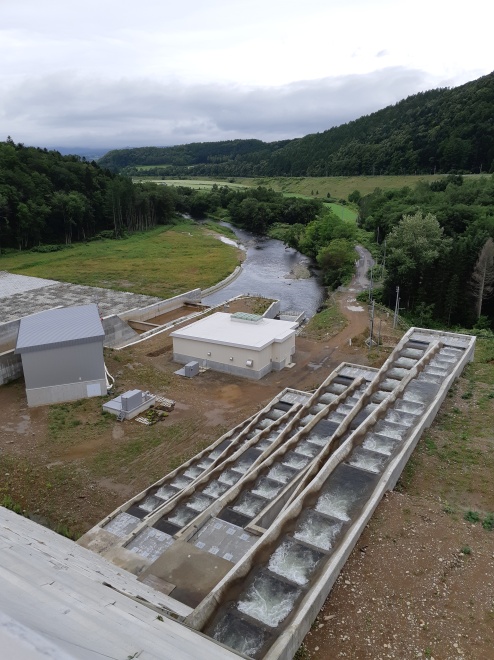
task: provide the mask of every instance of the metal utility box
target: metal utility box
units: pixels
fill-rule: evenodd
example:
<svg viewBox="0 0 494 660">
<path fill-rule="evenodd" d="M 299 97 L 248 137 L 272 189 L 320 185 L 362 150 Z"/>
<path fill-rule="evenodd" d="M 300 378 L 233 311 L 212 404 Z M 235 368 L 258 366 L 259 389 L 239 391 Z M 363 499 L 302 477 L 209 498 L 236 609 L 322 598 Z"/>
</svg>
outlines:
<svg viewBox="0 0 494 660">
<path fill-rule="evenodd" d="M 199 373 L 199 363 L 195 361 L 191 361 L 184 366 L 184 375 L 187 377 L 191 378 L 198 375 Z"/>
<path fill-rule="evenodd" d="M 121 395 L 121 404 L 122 410 L 126 412 L 134 409 L 141 405 L 143 401 L 143 393 L 140 389 L 135 389 L 125 393 Z"/>
</svg>

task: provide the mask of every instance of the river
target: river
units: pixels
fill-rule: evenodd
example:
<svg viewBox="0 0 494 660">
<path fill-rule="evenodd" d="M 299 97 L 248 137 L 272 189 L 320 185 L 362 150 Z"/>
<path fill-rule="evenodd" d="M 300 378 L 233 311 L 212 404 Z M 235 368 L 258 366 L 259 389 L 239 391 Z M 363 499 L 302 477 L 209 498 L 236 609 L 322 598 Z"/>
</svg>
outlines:
<svg viewBox="0 0 494 660">
<path fill-rule="evenodd" d="M 241 294 L 259 295 L 281 300 L 281 311 L 295 310 L 304 311 L 308 317 L 312 317 L 325 299 L 325 291 L 319 278 L 309 270 L 307 278 L 296 278 L 294 273 L 308 271 L 310 266 L 310 259 L 291 248 L 286 248 L 281 241 L 257 236 L 222 222 L 235 232 L 240 247 L 247 252 L 240 275 L 232 282 L 220 290 L 204 298 L 203 303 L 210 305 L 218 304 Z"/>
</svg>

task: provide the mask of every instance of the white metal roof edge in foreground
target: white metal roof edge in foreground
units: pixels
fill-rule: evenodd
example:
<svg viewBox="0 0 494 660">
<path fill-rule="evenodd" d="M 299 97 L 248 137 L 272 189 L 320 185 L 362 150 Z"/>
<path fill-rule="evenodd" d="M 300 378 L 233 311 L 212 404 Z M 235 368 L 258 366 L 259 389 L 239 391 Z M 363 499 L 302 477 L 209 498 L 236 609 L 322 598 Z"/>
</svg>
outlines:
<svg viewBox="0 0 494 660">
<path fill-rule="evenodd" d="M 0 506 L 0 637 L 2 658 L 8 643 L 15 651 L 15 660 L 36 660 L 40 658 L 93 660 L 96 656 L 116 658 L 140 657 L 159 660 L 170 658 L 177 660 L 234 660 L 238 655 L 207 637 L 168 617 L 158 604 L 163 594 L 137 581 L 135 577 L 72 541 Z"/>
</svg>

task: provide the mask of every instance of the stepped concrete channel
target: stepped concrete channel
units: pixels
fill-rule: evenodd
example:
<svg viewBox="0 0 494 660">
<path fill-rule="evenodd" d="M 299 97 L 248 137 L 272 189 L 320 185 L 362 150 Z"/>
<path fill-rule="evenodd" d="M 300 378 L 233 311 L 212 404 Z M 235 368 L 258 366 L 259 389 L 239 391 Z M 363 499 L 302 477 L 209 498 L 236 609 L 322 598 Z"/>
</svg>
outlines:
<svg viewBox="0 0 494 660">
<path fill-rule="evenodd" d="M 430 425 L 450 387 L 473 356 L 475 337 L 413 328 L 406 333 L 380 370 L 342 363 L 313 394 L 286 389 L 265 408 L 214 442 L 211 446 L 118 509 L 82 537 L 79 542 L 136 575 L 139 580 L 165 594 L 169 614 L 246 658 L 292 658 L 318 613 L 345 562 L 385 491 L 393 488 L 424 429 Z"/>
</svg>

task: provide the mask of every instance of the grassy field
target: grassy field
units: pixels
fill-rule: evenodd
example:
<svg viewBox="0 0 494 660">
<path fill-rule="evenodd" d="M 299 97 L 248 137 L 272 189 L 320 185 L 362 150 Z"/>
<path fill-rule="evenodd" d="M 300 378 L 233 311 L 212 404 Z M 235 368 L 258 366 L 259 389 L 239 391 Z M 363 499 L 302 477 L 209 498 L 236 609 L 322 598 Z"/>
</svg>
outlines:
<svg viewBox="0 0 494 660">
<path fill-rule="evenodd" d="M 358 215 L 357 211 L 353 208 L 339 204 L 334 203 L 327 204 L 335 214 L 343 220 L 350 223 L 355 223 Z"/>
<path fill-rule="evenodd" d="M 207 229 L 194 223 L 184 222 L 178 225 L 161 227 L 120 240 L 100 240 L 71 247 L 58 252 L 42 253 L 24 252 L 0 256 L 0 269 L 19 274 L 48 278 L 74 283 L 128 291 L 166 298 L 196 288 L 206 288 L 220 281 L 232 272 L 239 262 L 236 249 L 223 243 L 211 235 L 212 222 Z"/>
<path fill-rule="evenodd" d="M 142 181 L 171 186 L 182 186 L 191 188 L 197 190 L 203 190 L 210 191 L 214 185 L 225 186 L 234 189 L 243 189 L 250 186 L 248 186 L 242 183 L 234 183 L 224 180 L 221 181 L 217 180 L 193 179 L 167 179 L 148 177 L 133 177 L 134 182 Z"/>
<path fill-rule="evenodd" d="M 429 182 L 443 178 L 443 175 L 405 175 L 403 176 L 371 176 L 349 177 L 268 177 L 251 179 L 245 178 L 237 178 L 236 182 L 245 185 L 256 186 L 261 185 L 268 186 L 277 191 L 288 193 L 296 193 L 311 197 L 322 198 L 327 198 L 328 193 L 332 198 L 341 199 L 347 199 L 350 193 L 358 189 L 362 195 L 370 193 L 376 188 L 380 188 L 384 190 L 400 188 L 404 186 L 413 186 L 420 181 Z M 483 176 L 491 176 L 489 175 L 469 175 L 465 178 Z"/>
</svg>

